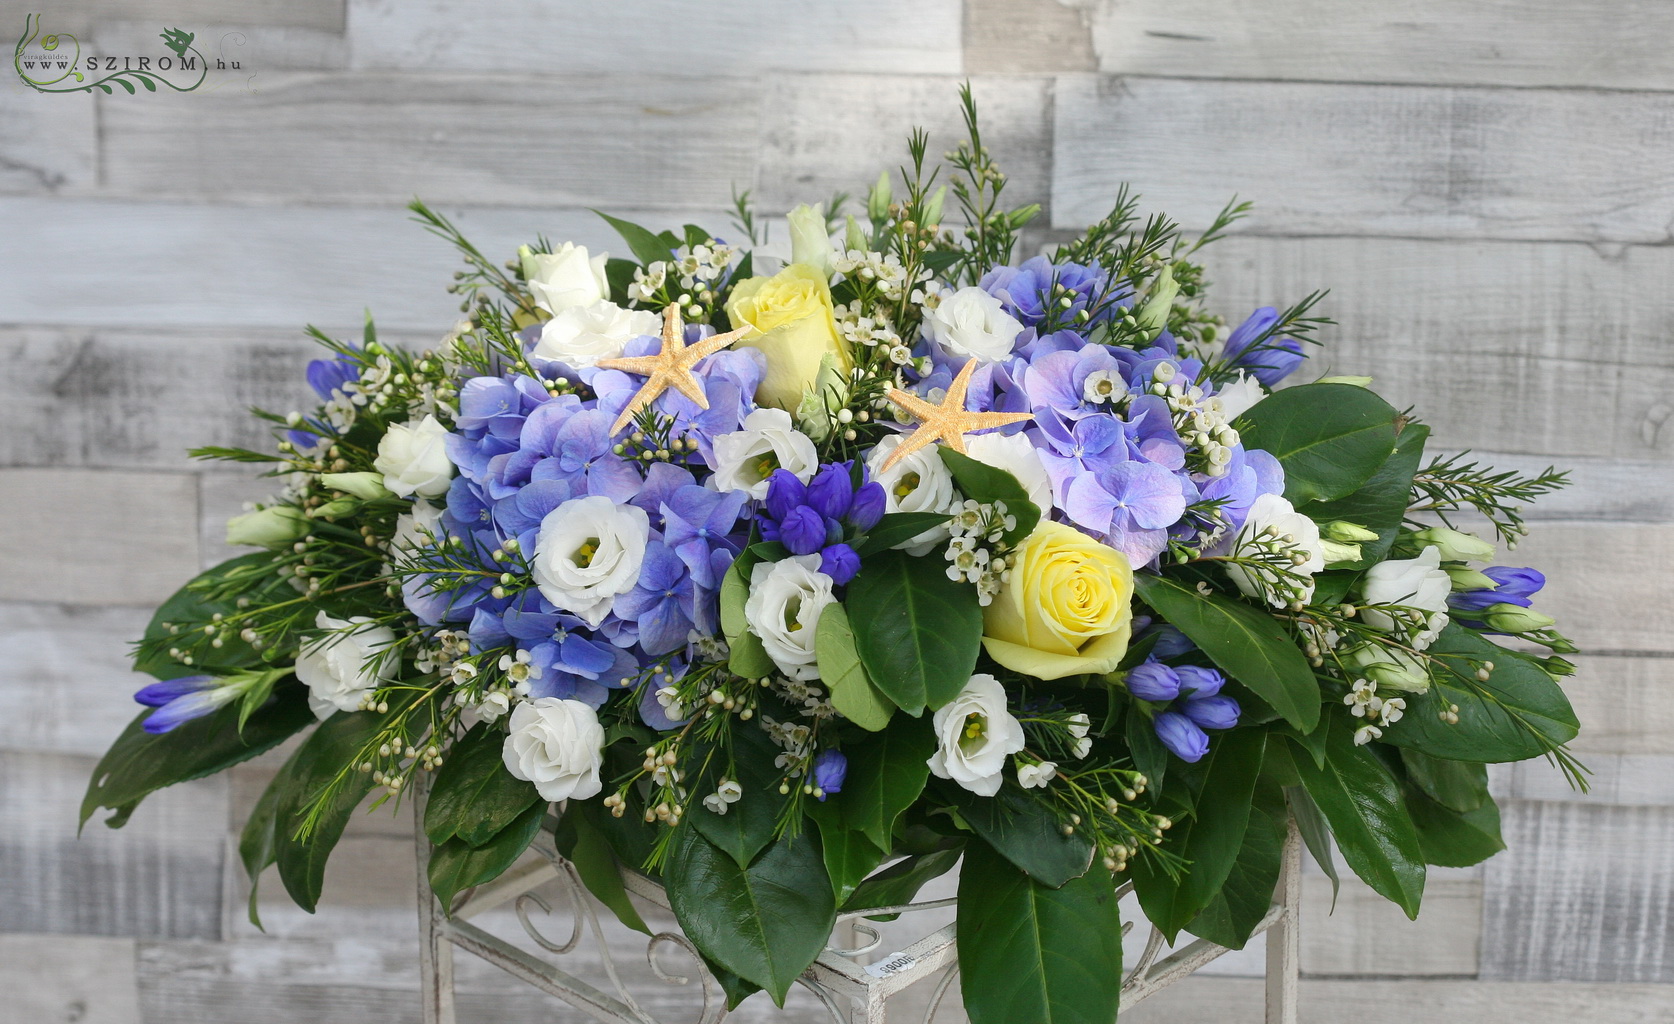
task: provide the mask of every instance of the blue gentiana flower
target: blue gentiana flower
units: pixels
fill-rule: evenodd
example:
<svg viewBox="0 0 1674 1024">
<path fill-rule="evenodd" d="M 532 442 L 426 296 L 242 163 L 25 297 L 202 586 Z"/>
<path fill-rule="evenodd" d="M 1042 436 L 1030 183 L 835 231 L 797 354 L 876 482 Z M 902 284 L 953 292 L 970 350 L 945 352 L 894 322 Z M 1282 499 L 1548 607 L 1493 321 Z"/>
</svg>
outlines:
<svg viewBox="0 0 1674 1024">
<path fill-rule="evenodd" d="M 141 725 L 144 730 L 153 735 L 164 734 L 187 722 L 206 716 L 242 697 L 255 686 L 266 684 L 289 670 L 262 672 L 246 672 L 224 677 L 197 675 L 159 681 L 141 688 L 134 696 L 136 702 L 154 709 Z"/>
<path fill-rule="evenodd" d="M 1489 566 L 1482 572 L 1496 583 L 1495 587 L 1460 592 L 1449 595 L 1448 603 L 1451 608 L 1464 612 L 1479 612 L 1495 604 L 1507 603 L 1526 608 L 1532 605 L 1531 597 L 1545 585 L 1546 580 L 1543 574 L 1533 568 L 1523 567 Z"/>
<path fill-rule="evenodd" d="M 843 538 L 852 538 L 874 527 L 882 517 L 887 500 L 880 483 L 865 480 L 856 488 L 851 462 L 822 465 L 806 485 L 788 470 L 778 469 L 769 476 L 767 493 L 757 522 L 763 539 L 782 543 L 792 555 L 820 555 L 820 570 L 840 585 L 848 583 L 860 569 L 859 556 Z"/>
<path fill-rule="evenodd" d="M 820 752 L 815 759 L 812 766 L 813 782 L 817 792 L 817 798 L 823 802 L 829 796 L 840 792 L 846 778 L 847 757 L 838 750 L 827 749 Z"/>
<path fill-rule="evenodd" d="M 1132 697 L 1166 706 L 1153 717 L 1153 729 L 1165 747 L 1183 760 L 1195 763 L 1207 753 L 1209 745 L 1207 730 L 1226 730 L 1237 725 L 1242 710 L 1234 698 L 1219 694 L 1226 681 L 1223 674 L 1213 669 L 1197 666 L 1168 666 L 1156 661 L 1149 661 L 1128 671 L 1125 682 Z"/>
<path fill-rule="evenodd" d="M 1306 358 L 1301 342 L 1294 338 L 1261 337 L 1273 330 L 1279 319 L 1277 311 L 1271 307 L 1262 307 L 1254 312 L 1246 321 L 1232 332 L 1224 346 L 1222 355 L 1231 365 L 1245 369 L 1270 390 L 1300 366 Z"/>
</svg>

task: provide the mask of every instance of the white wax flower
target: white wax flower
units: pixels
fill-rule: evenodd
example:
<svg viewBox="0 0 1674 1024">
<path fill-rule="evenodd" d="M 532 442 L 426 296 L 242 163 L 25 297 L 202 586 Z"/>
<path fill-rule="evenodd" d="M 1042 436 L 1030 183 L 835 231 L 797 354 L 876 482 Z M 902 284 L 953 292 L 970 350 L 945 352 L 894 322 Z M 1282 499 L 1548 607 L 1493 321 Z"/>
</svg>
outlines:
<svg viewBox="0 0 1674 1024">
<path fill-rule="evenodd" d="M 601 360 L 620 357 L 628 341 L 640 335 L 658 336 L 660 332 L 659 317 L 651 311 L 623 309 L 606 299 L 592 304 L 571 306 L 542 325 L 539 339 L 531 353 L 532 358 L 561 362 L 573 367 L 593 367 Z"/>
<path fill-rule="evenodd" d="M 587 248 L 566 242 L 549 254 L 533 253 L 525 247 L 520 250 L 523 272 L 531 294 L 537 305 L 556 315 L 576 306 L 588 306 L 608 298 L 610 291 L 605 269 L 608 252 L 590 258 Z"/>
<path fill-rule="evenodd" d="M 924 312 L 925 330 L 934 342 L 948 355 L 970 357 L 983 362 L 993 362 L 1005 359 L 1011 354 L 1015 340 L 1023 329 L 1022 323 L 1005 311 L 999 299 L 978 287 L 967 286 L 941 299 L 937 306 Z"/>
<path fill-rule="evenodd" d="M 545 516 L 539 529 L 531 571 L 540 593 L 561 610 L 580 616 L 590 627 L 597 627 L 607 616 L 616 597 L 633 589 L 637 582 L 649 536 L 648 514 L 634 505 L 618 504 L 602 494 L 567 500 Z"/>
<path fill-rule="evenodd" d="M 340 620 L 322 611 L 316 615 L 315 626 L 323 630 L 338 630 L 305 644 L 299 652 L 295 665 L 295 675 L 309 690 L 309 706 L 317 718 L 323 720 L 336 711 L 355 711 L 378 685 L 395 677 L 400 659 L 394 656 L 377 657 L 382 651 L 395 643 L 397 637 L 391 628 L 383 626 L 350 630 L 354 626 L 371 623 L 371 619 L 361 616 Z"/>
<path fill-rule="evenodd" d="M 812 439 L 796 429 L 789 413 L 778 408 L 758 408 L 744 419 L 739 430 L 718 436 L 712 441 L 716 464 L 712 485 L 719 490 L 741 490 L 758 500 L 766 498 L 769 477 L 775 469 L 784 468 L 805 483 L 811 480 L 819 465 L 818 455 Z"/>
<path fill-rule="evenodd" d="M 1219 385 L 1214 397 L 1220 399 L 1222 413 L 1226 422 L 1230 423 L 1266 397 L 1266 392 L 1259 380 L 1240 371 L 1236 380 Z"/>
<path fill-rule="evenodd" d="M 1370 568 L 1364 577 L 1361 588 L 1364 605 L 1360 613 L 1361 620 L 1376 628 L 1406 635 L 1413 649 L 1423 650 L 1433 642 L 1447 623 L 1447 599 L 1452 587 L 1451 577 L 1439 567 L 1442 552 L 1435 546 L 1426 546 L 1417 558 L 1384 561 Z M 1422 625 L 1396 616 L 1373 605 L 1392 605 L 1415 610 L 1424 615 Z"/>
<path fill-rule="evenodd" d="M 551 697 L 523 701 L 511 712 L 509 734 L 503 746 L 503 762 L 512 776 L 533 783 L 541 797 L 548 801 L 592 798 L 602 791 L 601 769 L 604 734 L 594 709 L 581 701 Z"/>
<path fill-rule="evenodd" d="M 995 432 L 966 437 L 967 455 L 979 462 L 1006 471 L 1018 480 L 1031 500 L 1045 517 L 1053 509 L 1051 480 L 1035 446 L 1022 434 L 1005 435 Z"/>
<path fill-rule="evenodd" d="M 955 699 L 935 712 L 932 725 L 940 747 L 927 762 L 931 772 L 938 777 L 952 780 L 965 789 L 982 796 L 994 796 L 1001 787 L 1006 758 L 1022 750 L 1026 741 L 1022 726 L 1007 710 L 1005 690 L 992 675 L 979 673 L 972 676 L 964 689 Z"/>
<path fill-rule="evenodd" d="M 384 487 L 397 496 L 409 497 L 415 494 L 428 498 L 440 497 L 448 491 L 454 469 L 445 447 L 448 430 L 434 415 L 428 415 L 417 423 L 392 424 L 380 441 L 374 467 L 383 477 Z"/>
<path fill-rule="evenodd" d="M 886 471 L 880 468 L 900 443 L 902 435 L 887 435 L 865 456 L 870 477 L 885 490 L 885 513 L 906 512 L 951 513 L 961 500 L 952 477 L 933 446 L 924 447 L 904 457 Z M 939 525 L 895 546 L 915 556 L 921 556 L 948 539 L 950 532 L 946 525 Z"/>
<path fill-rule="evenodd" d="M 824 609 L 835 602 L 832 577 L 819 571 L 820 555 L 810 554 L 755 565 L 752 570 L 749 593 L 745 606 L 745 618 L 750 631 L 760 638 L 766 652 L 780 670 L 792 679 L 811 680 L 820 678 L 816 657 L 816 639 L 818 621 Z"/>
<path fill-rule="evenodd" d="M 1233 554 L 1245 557 L 1257 557 L 1259 545 L 1271 545 L 1289 549 L 1304 556 L 1302 561 L 1282 564 L 1281 568 L 1304 578 L 1305 582 L 1295 580 L 1263 565 L 1226 564 L 1226 573 L 1245 596 L 1267 601 L 1275 607 L 1284 607 L 1294 600 L 1309 601 L 1314 591 L 1313 576 L 1325 567 L 1325 557 L 1318 526 L 1308 517 L 1296 511 L 1288 500 L 1277 494 L 1262 494 L 1251 506 L 1246 521 L 1234 541 Z"/>
<path fill-rule="evenodd" d="M 1039 764 L 1028 764 L 1020 763 L 1017 767 L 1017 778 L 1019 785 L 1023 788 L 1045 788 L 1057 774 L 1057 765 L 1052 762 L 1043 762 Z"/>
<path fill-rule="evenodd" d="M 390 545 L 393 551 L 410 551 L 434 546 L 439 541 L 445 538 L 445 530 L 441 522 L 443 509 L 419 497 L 414 501 L 411 511 L 398 516 Z"/>
</svg>

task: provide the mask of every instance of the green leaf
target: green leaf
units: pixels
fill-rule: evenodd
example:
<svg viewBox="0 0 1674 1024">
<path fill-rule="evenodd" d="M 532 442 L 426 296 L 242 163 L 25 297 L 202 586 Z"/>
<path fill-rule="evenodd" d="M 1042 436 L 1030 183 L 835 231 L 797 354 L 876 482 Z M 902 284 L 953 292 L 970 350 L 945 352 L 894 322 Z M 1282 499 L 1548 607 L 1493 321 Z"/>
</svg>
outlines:
<svg viewBox="0 0 1674 1024">
<path fill-rule="evenodd" d="M 1251 796 L 1261 768 L 1267 734 L 1262 729 L 1240 729 L 1217 735 L 1202 763 L 1205 770 L 1204 782 L 1190 817 L 1176 822 L 1164 835 L 1165 847 L 1188 862 L 1179 878 L 1170 878 L 1152 858 L 1137 857 L 1129 868 L 1144 914 L 1172 943 L 1182 927 L 1204 909 L 1222 889 L 1239 855 L 1250 815 Z"/>
<path fill-rule="evenodd" d="M 1134 767 L 1147 777 L 1147 788 L 1154 792 L 1161 790 L 1164 785 L 1169 758 L 1168 752 L 1155 733 L 1154 720 L 1134 707 L 1130 707 L 1125 724 L 1125 733 Z"/>
<path fill-rule="evenodd" d="M 1404 792 L 1407 810 L 1417 831 L 1419 843 L 1426 863 L 1450 867 L 1467 867 L 1482 862 L 1506 847 L 1501 834 L 1499 807 L 1490 797 L 1475 809 L 1465 812 L 1455 811 L 1430 798 L 1415 786 L 1407 786 Z"/>
<path fill-rule="evenodd" d="M 1238 855 L 1224 884 L 1199 915 L 1185 927 L 1193 934 L 1231 949 L 1243 949 L 1256 926 L 1270 909 L 1282 868 L 1283 846 L 1287 828 L 1285 804 L 1281 791 L 1273 787 L 1265 797 L 1258 791 L 1256 803 L 1250 814 Z"/>
<path fill-rule="evenodd" d="M 928 721 L 900 716 L 882 731 L 845 744 L 848 765 L 842 790 L 827 800 L 841 811 L 846 826 L 863 832 L 877 849 L 888 851 L 897 818 L 920 797 L 929 776 L 928 759 L 936 752 L 937 741 Z"/>
<path fill-rule="evenodd" d="M 1040 519 L 1041 511 L 1029 498 L 1026 490 L 1011 473 L 975 460 L 944 445 L 936 449 L 964 497 L 984 503 L 1004 501 L 1008 515 L 1015 517 L 1015 526 L 1003 534 L 1004 544 L 1015 545 L 1032 532 Z"/>
<path fill-rule="evenodd" d="M 235 670 L 265 667 L 260 655 L 234 632 L 219 649 L 205 649 L 190 667 L 167 657 L 168 637 L 175 635 L 166 626 L 170 623 L 178 624 L 182 633 L 210 622 L 216 613 L 228 616 L 237 614 L 236 600 L 210 601 L 205 598 L 202 588 L 217 585 L 234 573 L 271 569 L 274 555 L 262 550 L 230 559 L 198 575 L 168 598 L 154 613 L 144 634 L 152 653 L 136 652 L 133 669 L 162 680 L 202 674 L 223 675 Z"/>
<path fill-rule="evenodd" d="M 1580 727 L 1568 700 L 1556 682 L 1533 660 L 1492 643 L 1468 628 L 1450 622 L 1426 653 L 1439 658 L 1429 691 L 1421 695 L 1407 695 L 1407 709 L 1398 727 L 1387 730 L 1385 742 L 1414 749 L 1437 758 L 1496 763 L 1539 757 L 1574 738 Z M 1486 682 L 1476 681 L 1474 662 L 1493 661 L 1495 668 Z M 1458 704 L 1458 724 L 1449 725 L 1438 717 L 1445 704 Z"/>
<path fill-rule="evenodd" d="M 1204 596 L 1185 583 L 1166 577 L 1136 572 L 1134 581 L 1140 598 L 1202 649 L 1217 666 L 1246 687 L 1302 733 L 1312 732 L 1320 718 L 1321 692 L 1307 661 L 1279 620 L 1261 610 L 1218 595 Z"/>
<path fill-rule="evenodd" d="M 1377 473 L 1394 449 L 1396 411 L 1369 389 L 1343 384 L 1310 384 L 1281 390 L 1262 400 L 1243 415 L 1239 431 L 1246 448 L 1265 450 L 1279 460 L 1285 471 L 1285 497 L 1298 507 L 1305 501 L 1338 499 L 1354 492 Z"/>
<path fill-rule="evenodd" d="M 1292 816 L 1296 820 L 1303 843 L 1324 874 L 1331 880 L 1333 887 L 1333 910 L 1340 888 L 1340 880 L 1333 855 L 1334 841 L 1329 825 L 1317 805 L 1302 786 L 1296 785 L 1285 788 L 1286 801 Z"/>
<path fill-rule="evenodd" d="M 457 836 L 468 846 L 481 846 L 518 819 L 531 804 L 543 801 L 532 784 L 515 778 L 506 770 L 503 758 L 504 734 L 481 722 L 451 746 L 441 769 L 436 772 L 425 815 L 424 828 L 433 843 L 440 845 Z"/>
<path fill-rule="evenodd" d="M 950 517 L 946 514 L 920 512 L 916 513 L 891 513 L 884 515 L 874 527 L 866 533 L 855 548 L 857 554 L 867 556 L 910 540 L 924 532 L 946 523 Z"/>
<path fill-rule="evenodd" d="M 1401 907 L 1411 919 L 1416 917 L 1425 882 L 1424 862 L 1413 823 L 1403 806 L 1399 784 L 1369 748 L 1353 744 L 1353 729 L 1344 717 L 1334 716 L 1327 737 L 1327 756 L 1325 768 L 1316 768 L 1309 758 L 1294 759 L 1304 786 L 1327 820 L 1347 864 L 1376 891 Z"/>
<path fill-rule="evenodd" d="M 697 829 L 679 828 L 675 834 L 665 879 L 671 906 L 684 932 L 706 957 L 768 992 L 780 1007 L 791 984 L 824 949 L 835 922 L 835 901 L 818 842 L 809 830 L 769 845 L 747 869 L 741 869 L 733 858 L 713 845 Z"/>
<path fill-rule="evenodd" d="M 963 855 L 964 843 L 955 846 L 906 857 L 862 881 L 841 905 L 842 912 L 880 907 L 899 906 L 912 902 L 923 885 L 952 869 Z"/>
<path fill-rule="evenodd" d="M 258 929 L 262 928 L 258 912 L 259 875 L 275 860 L 277 848 L 276 816 L 283 793 L 283 774 L 273 779 L 263 792 L 241 832 L 239 847 L 240 859 L 250 883 L 248 902 L 248 919 Z"/>
<path fill-rule="evenodd" d="M 845 824 L 840 810 L 828 800 L 824 802 L 813 801 L 806 805 L 806 813 L 818 826 L 824 863 L 833 888 L 835 900 L 840 904 L 847 899 L 859 883 L 882 863 L 888 854 L 876 846 L 864 833 Z"/>
<path fill-rule="evenodd" d="M 1344 564 L 1343 568 L 1362 569 L 1376 563 L 1385 557 L 1398 534 L 1411 498 L 1413 477 L 1418 470 L 1429 433 L 1429 426 L 1410 423 L 1396 437 L 1396 447 L 1373 476 L 1354 492 L 1334 501 L 1309 503 L 1298 509 L 1321 525 L 1342 520 L 1379 533 L 1378 540 L 1361 543 L 1362 560 Z M 1323 603 L 1316 591 L 1315 604 Z"/>
<path fill-rule="evenodd" d="M 1112 880 L 1106 872 L 1091 872 L 1056 889 L 1039 884 L 985 844 L 976 841 L 968 846 L 959 880 L 956 942 L 965 1008 L 972 1024 L 1106 1024 L 1116 1020 L 1122 983 L 1121 924 Z"/>
<path fill-rule="evenodd" d="M 544 821 L 547 805 L 543 802 L 528 806 L 512 823 L 481 846 L 473 847 L 456 837 L 436 847 L 431 854 L 428 873 L 429 883 L 444 910 L 450 910 L 457 893 L 497 878 L 519 858 L 537 836 Z"/>
<path fill-rule="evenodd" d="M 916 718 L 927 708 L 934 710 L 954 699 L 969 681 L 979 653 L 983 619 L 974 586 L 948 579 L 940 559 L 918 559 L 891 550 L 871 558 L 848 585 L 845 602 L 857 650 L 870 679 L 901 709 Z"/>
<path fill-rule="evenodd" d="M 749 596 L 751 571 L 762 560 L 750 547 L 736 558 L 723 579 L 718 597 L 721 626 L 730 649 L 729 668 L 736 674 L 747 679 L 756 679 L 775 674 L 777 669 L 758 637 L 748 629 L 745 608 Z"/>
<path fill-rule="evenodd" d="M 890 722 L 897 708 L 870 680 L 860 659 L 847 613 L 841 604 L 832 604 L 822 611 L 817 627 L 816 652 L 821 680 L 828 689 L 832 705 L 846 718 L 863 729 L 877 733 Z"/>
<path fill-rule="evenodd" d="M 1445 807 L 1460 813 L 1472 811 L 1491 801 L 1486 765 L 1479 763 L 1435 758 L 1416 750 L 1408 748 L 1400 751 L 1402 763 L 1406 770 L 1408 780 L 1431 799 Z"/>
<path fill-rule="evenodd" d="M 694 794 L 713 792 L 723 777 L 729 775 L 741 784 L 743 797 L 729 806 L 726 814 L 716 814 L 703 805 L 701 797 L 688 803 L 686 817 L 712 844 L 732 856 L 740 868 L 747 866 L 774 839 L 778 819 L 788 799 L 777 792 L 781 776 L 774 762 L 780 750 L 762 729 L 740 728 L 730 731 L 732 743 L 732 768 L 728 767 L 727 750 L 718 745 L 700 750 L 693 763 L 708 766 L 695 782 Z"/>
<path fill-rule="evenodd" d="M 673 251 L 680 243 L 670 235 L 666 238 L 632 222 L 620 219 L 595 209 L 591 210 L 608 222 L 628 244 L 630 249 L 643 265 L 658 261 L 672 261 Z"/>
<path fill-rule="evenodd" d="M 555 845 L 558 853 L 572 863 L 590 893 L 613 912 L 625 926 L 650 936 L 651 932 L 629 898 L 621 877 L 621 866 L 614 854 L 606 836 L 596 828 L 582 811 L 582 807 L 591 801 L 576 801 L 566 806 L 555 831 Z"/>
<path fill-rule="evenodd" d="M 240 709 L 232 703 L 205 717 L 188 721 L 166 733 L 155 735 L 143 731 L 143 723 L 152 711 L 149 707 L 136 716 L 96 766 L 80 809 L 80 824 L 84 825 L 100 806 L 119 812 L 106 823 L 118 828 L 142 799 L 159 788 L 214 774 L 265 752 L 315 721 L 307 706 L 305 690 L 296 684 L 279 687 L 272 703 L 252 714 L 241 733 L 235 725 Z"/>
<path fill-rule="evenodd" d="M 1054 888 L 1086 873 L 1092 861 L 1093 845 L 1080 831 L 1066 837 L 1061 830 L 1064 823 L 1050 806 L 1008 782 L 994 797 L 981 797 L 951 783 L 942 783 L 937 786 L 937 795 L 958 810 L 967 825 L 992 848 L 1043 885 Z"/>
</svg>

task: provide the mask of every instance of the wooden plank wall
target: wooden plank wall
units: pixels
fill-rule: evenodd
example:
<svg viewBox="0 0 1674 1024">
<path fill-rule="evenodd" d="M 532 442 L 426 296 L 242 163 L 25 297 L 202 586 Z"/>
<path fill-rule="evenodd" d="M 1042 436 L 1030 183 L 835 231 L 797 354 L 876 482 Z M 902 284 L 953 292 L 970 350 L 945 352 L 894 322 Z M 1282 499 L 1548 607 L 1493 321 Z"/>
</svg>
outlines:
<svg viewBox="0 0 1674 1024">
<path fill-rule="evenodd" d="M 1227 316 L 1331 286 L 1332 347 L 1319 369 L 1372 375 L 1397 404 L 1416 404 L 1445 448 L 1478 450 L 1511 467 L 1572 466 L 1578 486 L 1540 508 L 1522 555 L 1554 577 L 1544 602 L 1591 652 L 1569 688 L 1587 728 L 1577 746 L 1597 772 L 1591 796 L 1576 796 L 1539 762 L 1495 771 L 1511 849 L 1478 870 L 1439 872 L 1416 925 L 1352 883 L 1335 902 L 1322 875 L 1305 885 L 1304 1021 L 1643 1022 L 1673 1019 L 1674 613 L 1674 63 L 1670 6 L 1648 0 L 1396 0 L 1374 5 L 1312 0 L 729 0 L 726 4 L 349 0 L 65 0 L 46 30 L 77 32 L 91 52 L 136 52 L 167 21 L 245 67 L 214 90 L 185 95 L 45 96 L 0 83 L 0 705 L 0 986 L 20 1022 L 415 1021 L 409 827 L 384 815 L 354 823 L 315 918 L 288 908 L 267 879 L 264 935 L 248 925 L 231 839 L 271 766 L 260 763 L 152 798 L 123 832 L 75 831 L 74 804 L 95 757 L 130 715 L 123 652 L 153 605 L 196 566 L 222 559 L 221 522 L 264 490 L 259 481 L 186 461 L 188 444 L 258 440 L 242 409 L 302 403 L 303 322 L 349 333 L 369 306 L 387 332 L 420 345 L 450 327 L 449 252 L 407 221 L 400 205 L 417 193 L 450 213 L 492 254 L 536 235 L 620 247 L 586 207 L 603 205 L 658 227 L 695 219 L 722 226 L 731 187 L 754 189 L 768 214 L 866 184 L 915 124 L 931 128 L 935 153 L 954 142 L 956 83 L 971 79 L 1014 196 L 1046 207 L 1035 245 L 1099 217 L 1122 180 L 1192 226 L 1236 191 L 1258 211 L 1210 260 Z M 1132 1014 L 1135 1020 L 1259 1020 L 1260 950 L 1249 950 Z M 551 1002 L 462 966 L 463 1021 L 572 1020 Z M 636 989 L 671 1016 L 678 1000 L 638 972 Z M 20 31 L 27 5 L 4 0 L 0 27 Z M 805 1001 L 788 1019 L 824 1019 Z"/>
</svg>

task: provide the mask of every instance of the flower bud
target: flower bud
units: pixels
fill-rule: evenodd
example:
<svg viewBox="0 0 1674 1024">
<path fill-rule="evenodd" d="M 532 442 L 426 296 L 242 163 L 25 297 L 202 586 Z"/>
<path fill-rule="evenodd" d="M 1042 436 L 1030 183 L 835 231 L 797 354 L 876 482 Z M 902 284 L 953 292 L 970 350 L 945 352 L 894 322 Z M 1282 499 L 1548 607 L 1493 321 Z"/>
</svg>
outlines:
<svg viewBox="0 0 1674 1024">
<path fill-rule="evenodd" d="M 924 218 L 923 223 L 927 226 L 939 224 L 948 187 L 942 185 L 931 197 L 925 205 L 923 213 Z"/>
<path fill-rule="evenodd" d="M 889 174 L 888 170 L 881 172 L 876 182 L 872 187 L 868 195 L 867 208 L 869 218 L 875 222 L 880 222 L 887 218 L 892 198 L 892 194 Z"/>
<path fill-rule="evenodd" d="M 1358 562 L 1363 558 L 1361 545 L 1356 543 L 1342 543 L 1322 537 L 1321 546 L 1327 564 Z"/>
<path fill-rule="evenodd" d="M 1489 561 L 1496 555 L 1495 546 L 1473 535 L 1443 527 L 1433 526 L 1416 532 L 1412 537 L 1420 546 L 1433 545 L 1439 549 L 1443 561 Z"/>
<path fill-rule="evenodd" d="M 803 204 L 794 208 L 788 215 L 792 252 L 791 262 L 808 266 L 828 280 L 831 274 L 831 249 L 823 204 Z"/>
<path fill-rule="evenodd" d="M 846 250 L 863 252 L 869 250 L 871 243 L 864 230 L 860 226 L 853 215 L 847 215 L 846 222 L 844 244 Z"/>
<path fill-rule="evenodd" d="M 277 549 L 292 543 L 308 533 L 309 526 L 302 511 L 292 505 L 278 505 L 234 517 L 227 522 L 227 544 L 235 546 L 252 546 Z"/>
<path fill-rule="evenodd" d="M 325 486 L 366 500 L 393 497 L 393 493 L 384 486 L 382 474 L 374 472 L 356 472 L 354 473 L 334 473 L 324 474 L 319 478 Z"/>
<path fill-rule="evenodd" d="M 1488 607 L 1482 614 L 1482 619 L 1491 629 L 1501 632 L 1513 634 L 1545 629 L 1555 624 L 1555 619 L 1537 611 L 1508 603 L 1499 603 Z"/>
<path fill-rule="evenodd" d="M 1498 585 L 1495 580 L 1480 571 L 1466 567 L 1449 567 L 1445 569 L 1452 581 L 1452 590 L 1456 593 L 1480 590 L 1494 590 Z"/>
<path fill-rule="evenodd" d="M 332 519 L 352 513 L 357 506 L 357 502 L 347 498 L 332 500 L 312 510 L 308 514 L 314 517 Z"/>
<path fill-rule="evenodd" d="M 1541 663 L 1549 675 L 1555 678 L 1569 677 L 1575 673 L 1575 667 L 1573 663 L 1564 658 L 1554 655 L 1544 659 Z"/>
<path fill-rule="evenodd" d="M 1339 520 L 1324 524 L 1320 528 L 1321 538 L 1342 543 L 1364 543 L 1379 540 L 1378 534 L 1354 523 Z"/>
<path fill-rule="evenodd" d="M 1166 266 L 1152 285 L 1151 296 L 1139 312 L 1136 320 L 1138 328 L 1146 333 L 1147 341 L 1156 338 L 1166 326 L 1168 316 L 1180 287 L 1173 277 L 1173 266 Z"/>
</svg>

